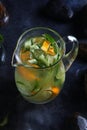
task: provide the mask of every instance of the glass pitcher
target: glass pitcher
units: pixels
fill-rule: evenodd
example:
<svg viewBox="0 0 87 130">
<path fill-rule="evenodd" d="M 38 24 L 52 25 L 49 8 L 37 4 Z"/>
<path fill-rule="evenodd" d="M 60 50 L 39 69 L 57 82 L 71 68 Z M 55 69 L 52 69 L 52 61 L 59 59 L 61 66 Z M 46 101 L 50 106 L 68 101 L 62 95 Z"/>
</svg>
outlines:
<svg viewBox="0 0 87 130">
<path fill-rule="evenodd" d="M 63 86 L 65 79 L 65 74 L 67 70 L 68 70 L 75 59 L 77 55 L 78 51 L 78 42 L 76 38 L 72 36 L 67 36 L 66 41 L 55 31 L 49 28 L 41 27 L 37 27 L 28 30 L 23 33 L 18 40 L 17 45 L 15 49 L 12 57 L 12 61 L 11 63 L 14 68 L 15 66 L 15 79 L 16 85 L 19 91 L 24 98 L 28 101 L 32 103 L 41 104 L 46 103 L 54 99 L 60 92 L 63 87 Z M 54 39 L 58 46 L 58 47 L 60 54 L 59 59 L 53 64 L 49 66 L 43 67 L 36 67 L 34 64 L 33 66 L 22 61 L 20 54 L 20 51 L 23 46 L 24 43 L 26 42 L 26 45 L 31 44 L 27 42 L 28 39 L 40 37 L 39 38 L 40 43 L 42 39 L 40 39 L 43 34 L 47 34 L 51 36 L 51 40 L 53 40 Z M 69 43 L 70 47 L 71 45 L 71 50 L 68 51 L 66 55 L 66 43 Z M 25 60 L 27 57 L 26 55 Z M 29 55 L 29 54 L 30 53 L 26 54 Z M 35 54 L 36 56 L 36 51 Z"/>
</svg>

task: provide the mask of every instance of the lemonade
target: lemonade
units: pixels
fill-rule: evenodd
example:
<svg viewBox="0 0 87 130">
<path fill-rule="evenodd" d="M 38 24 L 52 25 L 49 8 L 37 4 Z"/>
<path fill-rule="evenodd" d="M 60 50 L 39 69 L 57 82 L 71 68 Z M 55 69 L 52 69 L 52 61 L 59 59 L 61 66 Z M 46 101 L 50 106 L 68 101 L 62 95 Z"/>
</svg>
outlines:
<svg viewBox="0 0 87 130">
<path fill-rule="evenodd" d="M 78 41 L 75 37 L 70 35 L 65 37 L 64 39 L 60 36 L 58 32 L 49 28 L 43 27 L 34 27 L 36 28 L 31 28 L 22 33 L 17 42 L 17 44 L 13 53 L 11 63 L 14 68 L 15 66 L 15 79 L 16 85 L 19 91 L 26 100 L 32 103 L 41 104 L 46 103 L 52 100 L 57 96 L 58 96 L 60 92 L 63 87 L 63 83 L 64 85 L 66 71 L 70 68 L 76 57 L 78 53 Z M 71 48 L 67 48 L 70 47 L 71 45 Z"/>
<path fill-rule="evenodd" d="M 63 86 L 65 79 L 65 69 L 62 60 L 60 60 L 62 55 L 62 51 L 55 40 L 51 35 L 47 34 L 42 34 L 42 35 L 34 37 L 28 38 L 24 41 L 20 48 L 19 55 L 19 56 L 21 60 L 22 66 L 21 65 L 15 68 L 15 79 L 18 90 L 21 92 L 22 96 L 30 102 L 39 104 L 41 103 L 45 103 L 52 100 L 53 99 L 58 95 L 60 91 Z M 26 68 L 25 66 L 26 64 Z"/>
</svg>

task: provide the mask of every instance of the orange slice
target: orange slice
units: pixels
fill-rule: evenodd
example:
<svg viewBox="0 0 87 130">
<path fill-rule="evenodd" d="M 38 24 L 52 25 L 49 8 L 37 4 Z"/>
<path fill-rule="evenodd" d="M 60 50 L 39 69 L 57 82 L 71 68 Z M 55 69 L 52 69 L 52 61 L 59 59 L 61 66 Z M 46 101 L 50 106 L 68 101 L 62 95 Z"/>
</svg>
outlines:
<svg viewBox="0 0 87 130">
<path fill-rule="evenodd" d="M 31 70 L 28 68 L 22 67 L 24 66 L 20 66 L 18 67 L 17 68 L 17 69 L 21 76 L 22 76 L 27 80 L 39 80 L 39 78 L 37 76 L 36 72 L 34 70 L 33 72 L 31 68 Z"/>
<path fill-rule="evenodd" d="M 30 53 L 29 51 L 25 51 L 27 52 L 22 52 L 20 53 L 20 57 L 23 62 L 28 61 L 30 58 L 29 59 Z"/>
<path fill-rule="evenodd" d="M 49 54 L 54 56 L 55 55 L 54 48 L 51 46 L 50 46 L 47 52 Z"/>
<path fill-rule="evenodd" d="M 51 91 L 54 93 L 52 94 L 58 95 L 60 91 L 60 88 L 59 88 L 55 86 L 51 88 L 53 89 Z"/>
<path fill-rule="evenodd" d="M 50 45 L 50 42 L 48 41 L 44 41 L 42 46 L 41 49 L 46 52 L 47 52 Z"/>
</svg>

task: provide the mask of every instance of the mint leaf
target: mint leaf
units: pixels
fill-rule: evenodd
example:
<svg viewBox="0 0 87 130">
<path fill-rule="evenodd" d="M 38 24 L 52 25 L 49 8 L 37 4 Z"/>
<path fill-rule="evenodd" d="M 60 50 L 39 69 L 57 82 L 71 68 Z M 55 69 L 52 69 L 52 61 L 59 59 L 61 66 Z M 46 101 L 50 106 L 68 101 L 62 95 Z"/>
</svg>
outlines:
<svg viewBox="0 0 87 130">
<path fill-rule="evenodd" d="M 54 39 L 51 35 L 47 34 L 43 34 L 43 35 L 45 38 L 46 39 L 51 43 L 55 43 L 55 40 Z"/>
<path fill-rule="evenodd" d="M 48 40 L 50 42 L 54 49 L 54 52 L 57 53 L 58 51 L 57 47 L 58 48 L 59 48 L 55 40 L 51 35 L 47 34 L 43 34 L 43 35 L 47 41 Z"/>
<path fill-rule="evenodd" d="M 18 84 L 25 86 L 26 85 L 22 82 L 21 81 L 17 81 Z"/>
</svg>

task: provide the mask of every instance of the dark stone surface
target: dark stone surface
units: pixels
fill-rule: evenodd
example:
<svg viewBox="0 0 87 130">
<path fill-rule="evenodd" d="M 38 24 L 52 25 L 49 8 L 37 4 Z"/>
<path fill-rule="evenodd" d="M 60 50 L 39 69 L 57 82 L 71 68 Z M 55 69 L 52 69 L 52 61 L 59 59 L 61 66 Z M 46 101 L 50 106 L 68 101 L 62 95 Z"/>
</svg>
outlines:
<svg viewBox="0 0 87 130">
<path fill-rule="evenodd" d="M 48 2 L 45 7 L 45 11 L 44 11 L 47 16 L 57 20 L 60 20 L 62 23 L 62 21 L 67 22 L 65 21 L 73 20 L 77 14 L 78 12 L 82 10 L 82 7 L 83 9 L 86 4 L 87 6 L 87 0 L 61 0 L 63 1 L 59 0 L 48 0 Z"/>
<path fill-rule="evenodd" d="M 66 122 L 65 120 L 65 125 L 64 130 L 67 130 L 65 129 L 70 130 L 86 130 L 87 128 L 87 112 L 84 117 L 84 114 L 79 113 L 75 113 L 70 117 L 72 118 L 69 118 Z"/>
<path fill-rule="evenodd" d="M 87 42 L 85 43 L 86 42 L 81 42 L 80 44 L 79 42 L 79 46 L 78 57 L 79 59 L 87 62 Z"/>
<path fill-rule="evenodd" d="M 9 22 L 6 26 L 4 26 L 0 27 L 0 32 L 4 37 L 4 46 L 6 50 L 6 62 L 5 64 L 0 66 L 0 121 L 2 121 L 4 117 L 8 114 L 8 120 L 7 124 L 3 127 L 0 127 L 0 130 L 62 130 L 64 122 L 75 112 L 87 113 L 87 99 L 85 95 L 84 79 L 83 76 L 81 76 L 79 72 L 81 72 L 86 69 L 87 69 L 87 62 L 81 60 L 77 58 L 69 70 L 66 74 L 66 80 L 63 88 L 61 92 L 57 98 L 51 102 L 46 104 L 41 105 L 37 105 L 30 103 L 29 103 L 22 98 L 16 87 L 14 79 L 14 68 L 12 68 L 11 63 L 11 58 L 18 39 L 21 34 L 22 33 L 27 29 L 34 27 L 39 26 L 49 27 L 57 31 L 61 36 L 72 35 L 76 36 L 80 42 L 84 36 L 80 37 L 82 33 L 75 27 L 77 27 L 73 21 L 66 23 L 62 23 L 52 19 L 46 17 L 41 14 L 41 8 L 42 8 L 47 4 L 48 0 L 40 1 L 42 0 L 4 0 L 1 2 L 3 2 L 7 9 L 10 17 Z M 78 24 L 79 28 L 81 27 Z"/>
</svg>

